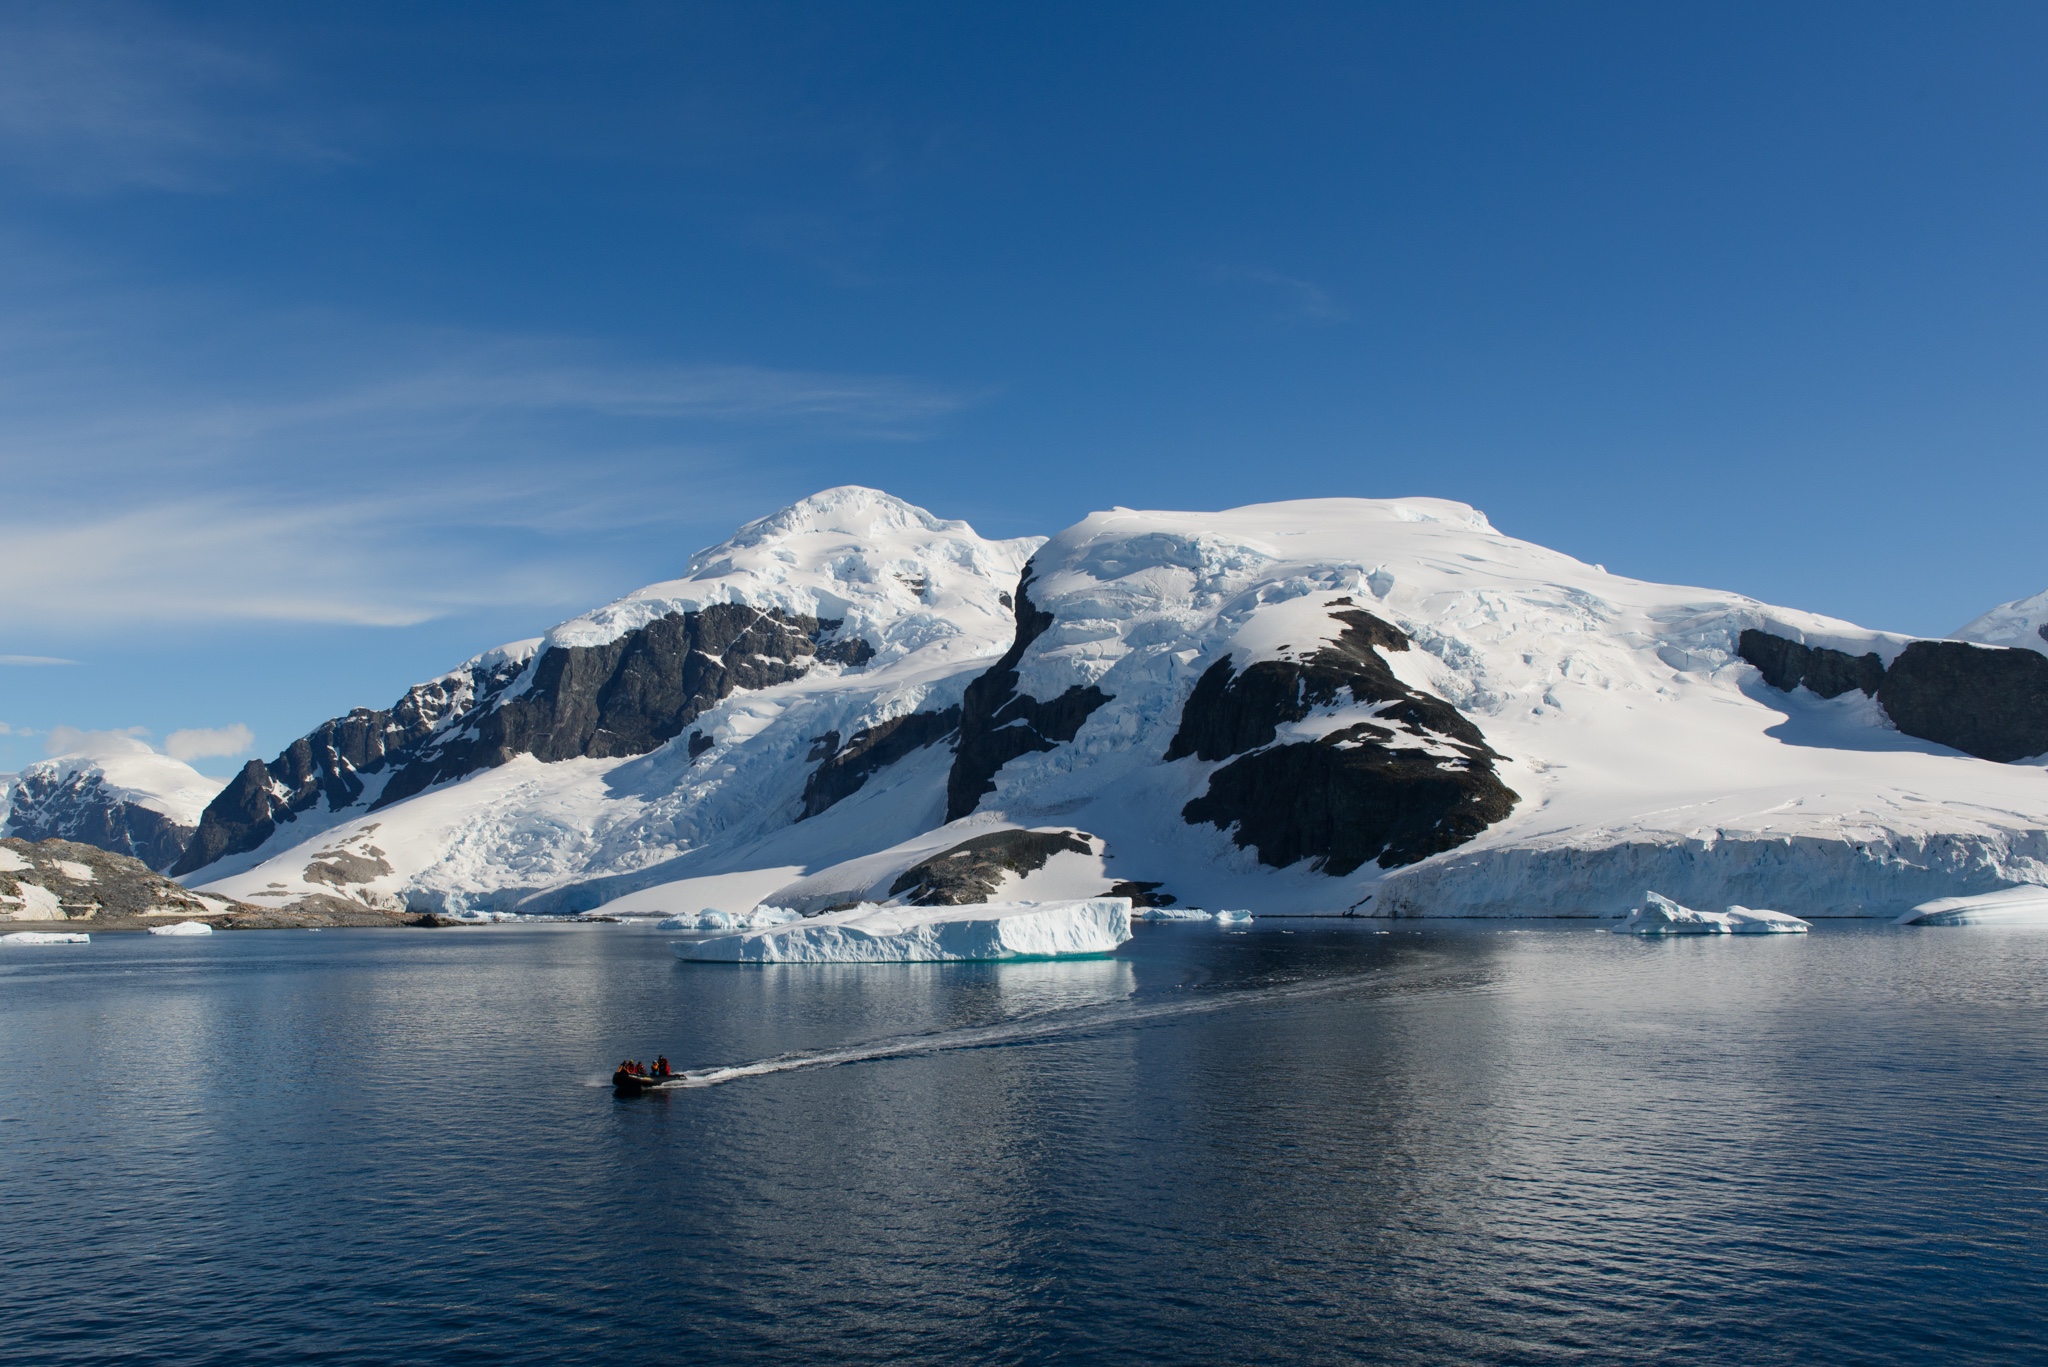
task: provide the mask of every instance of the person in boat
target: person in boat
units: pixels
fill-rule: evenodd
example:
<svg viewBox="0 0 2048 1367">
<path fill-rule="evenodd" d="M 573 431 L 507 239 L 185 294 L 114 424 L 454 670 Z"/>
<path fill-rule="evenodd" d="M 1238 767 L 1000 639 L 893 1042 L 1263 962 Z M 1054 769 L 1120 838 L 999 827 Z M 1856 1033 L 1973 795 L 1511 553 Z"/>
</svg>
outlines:
<svg viewBox="0 0 2048 1367">
<path fill-rule="evenodd" d="M 664 1054 L 657 1058 L 655 1069 L 655 1075 L 662 1078 L 668 1078 L 673 1075 L 670 1065 Z"/>
</svg>

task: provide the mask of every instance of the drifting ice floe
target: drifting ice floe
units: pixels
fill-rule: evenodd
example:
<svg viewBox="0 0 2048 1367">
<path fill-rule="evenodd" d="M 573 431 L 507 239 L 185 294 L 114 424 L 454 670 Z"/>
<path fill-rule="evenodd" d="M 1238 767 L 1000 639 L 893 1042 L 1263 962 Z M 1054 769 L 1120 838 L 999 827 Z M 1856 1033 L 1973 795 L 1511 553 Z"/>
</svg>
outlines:
<svg viewBox="0 0 2048 1367">
<path fill-rule="evenodd" d="M 1933 926 L 1987 925 L 2010 926 L 2048 926 L 2048 887 L 2028 886 L 2005 889 L 1985 894 L 1939 899 L 1920 904 L 1898 920 L 1897 924 Z"/>
<path fill-rule="evenodd" d="M 1135 921 L 1195 921 L 1231 924 L 1248 922 L 1253 918 L 1249 912 L 1225 910 L 1212 913 L 1198 908 L 1147 907 L 1134 910 L 1131 917 Z"/>
<path fill-rule="evenodd" d="M 746 913 L 738 913 L 709 908 L 693 913 L 675 913 L 656 922 L 658 930 L 746 930 L 759 929 L 785 924 L 799 919 L 799 913 L 786 908 L 763 906 Z"/>
<path fill-rule="evenodd" d="M 213 934 L 213 927 L 207 923 L 189 920 L 169 925 L 148 927 L 148 933 L 152 935 L 183 936 L 200 936 Z"/>
<path fill-rule="evenodd" d="M 46 932 L 18 932 L 0 936 L 0 944 L 19 945 L 37 945 L 90 943 L 90 935 L 81 933 Z"/>
<path fill-rule="evenodd" d="M 995 903 L 939 907 L 892 907 L 864 905 L 787 924 L 704 941 L 675 943 L 673 950 L 681 958 L 699 961 L 784 963 L 978 961 L 1107 954 L 1130 938 L 1131 902 L 1125 897 L 1040 903 Z"/>
<path fill-rule="evenodd" d="M 1804 933 L 1812 929 L 1808 921 L 1779 912 L 1732 906 L 1722 913 L 1700 911 L 1682 906 L 1654 892 L 1648 892 L 1644 906 L 1634 911 L 1619 927 L 1621 931 L 1643 935 Z"/>
</svg>

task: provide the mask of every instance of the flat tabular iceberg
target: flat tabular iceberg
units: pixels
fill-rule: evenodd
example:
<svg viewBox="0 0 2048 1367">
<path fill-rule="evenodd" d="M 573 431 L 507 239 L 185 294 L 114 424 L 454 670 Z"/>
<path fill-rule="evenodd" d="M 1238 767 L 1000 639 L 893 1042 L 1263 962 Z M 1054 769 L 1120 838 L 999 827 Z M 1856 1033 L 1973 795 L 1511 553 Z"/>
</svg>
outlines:
<svg viewBox="0 0 2048 1367">
<path fill-rule="evenodd" d="M 1108 954 L 1131 937 L 1131 900 L 1120 897 L 1037 903 L 992 903 L 939 907 L 892 907 L 865 905 L 787 924 L 696 942 L 678 942 L 672 947 L 680 959 L 720 962 L 795 963 L 978 961 Z"/>
<path fill-rule="evenodd" d="M 0 936 L 0 944 L 17 945 L 40 945 L 82 943 L 90 943 L 90 935 L 83 933 L 53 932 L 18 932 Z"/>
<path fill-rule="evenodd" d="M 1920 904 L 1898 920 L 1898 924 L 1934 926 L 1987 925 L 2016 926 L 2048 926 L 2048 887 L 2029 886 L 2001 890 L 1986 894 L 1938 899 Z"/>
<path fill-rule="evenodd" d="M 1643 906 L 1634 911 L 1618 928 L 1622 931 L 1641 935 L 1802 933 L 1811 930 L 1810 922 L 1780 912 L 1733 906 L 1721 913 L 1699 911 L 1682 906 L 1654 892 L 1648 892 Z"/>
<path fill-rule="evenodd" d="M 148 927 L 148 933 L 152 935 L 181 936 L 198 936 L 213 934 L 213 927 L 207 923 L 189 920 L 167 925 Z"/>
</svg>

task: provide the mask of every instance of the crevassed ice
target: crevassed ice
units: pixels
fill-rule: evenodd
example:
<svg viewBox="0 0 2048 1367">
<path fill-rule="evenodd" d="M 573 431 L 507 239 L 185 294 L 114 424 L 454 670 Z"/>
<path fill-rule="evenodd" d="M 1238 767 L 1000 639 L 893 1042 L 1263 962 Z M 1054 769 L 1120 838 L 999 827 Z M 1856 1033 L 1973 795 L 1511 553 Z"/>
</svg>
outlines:
<svg viewBox="0 0 2048 1367">
<path fill-rule="evenodd" d="M 1131 900 L 1119 897 L 1036 903 L 991 903 L 946 907 L 884 907 L 870 904 L 782 925 L 696 942 L 678 942 L 672 947 L 679 958 L 700 961 L 758 963 L 831 963 L 980 961 L 1107 954 L 1131 938 Z"/>
</svg>

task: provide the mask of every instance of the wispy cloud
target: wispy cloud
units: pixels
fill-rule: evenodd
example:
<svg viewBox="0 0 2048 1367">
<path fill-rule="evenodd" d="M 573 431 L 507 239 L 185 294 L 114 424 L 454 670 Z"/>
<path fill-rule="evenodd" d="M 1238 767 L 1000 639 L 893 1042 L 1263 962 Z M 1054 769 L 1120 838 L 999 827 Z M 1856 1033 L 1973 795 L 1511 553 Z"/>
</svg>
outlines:
<svg viewBox="0 0 2048 1367">
<path fill-rule="evenodd" d="M 585 607 L 619 583 L 606 570 L 608 533 L 702 517 L 707 491 L 759 473 L 777 450 L 921 439 L 977 396 L 910 378 L 640 359 L 576 341 L 372 327 L 342 318 L 239 320 L 229 365 L 203 354 L 177 358 L 146 304 L 130 304 L 139 324 L 122 329 L 122 310 L 19 312 L 0 320 L 0 486 L 8 490 L 0 552 L 0 626 L 92 630 L 121 623 L 288 622 L 400 627 L 471 609 L 508 606 Z M 278 374 L 249 373 L 248 356 L 277 365 Z"/>
<path fill-rule="evenodd" d="M 1330 323 L 1348 321 L 1352 315 L 1329 291 L 1312 281 L 1287 275 L 1265 267 L 1216 266 L 1211 270 L 1217 280 L 1241 282 L 1262 286 L 1277 293 L 1283 301 L 1286 316 L 1297 320 Z"/>
<path fill-rule="evenodd" d="M 219 728 L 194 728 L 174 730 L 165 737 L 163 752 L 172 758 L 187 762 L 204 758 L 231 758 L 247 752 L 253 747 L 255 740 L 253 730 L 242 722 Z"/>
<path fill-rule="evenodd" d="M 153 748 L 140 738 L 150 734 L 147 728 L 136 726 L 118 730 L 85 730 L 65 725 L 51 727 L 43 747 L 46 755 L 53 756 L 80 754 L 98 757 L 109 757 L 118 755 L 155 753 Z"/>
<path fill-rule="evenodd" d="M 19 6 L 0 18 L 0 158 L 48 188 L 86 194 L 131 187 L 184 191 L 217 189 L 227 164 L 246 158 L 332 159 L 336 153 L 279 111 L 288 82 L 267 63 L 255 56 L 166 31 L 148 11 L 124 4 L 65 4 Z"/>
<path fill-rule="evenodd" d="M 77 661 L 65 658 L 34 655 L 10 654 L 0 654 L 0 666 L 29 667 L 75 665 Z M 4 727 L 0 727 L 0 734 L 7 734 Z"/>
</svg>

